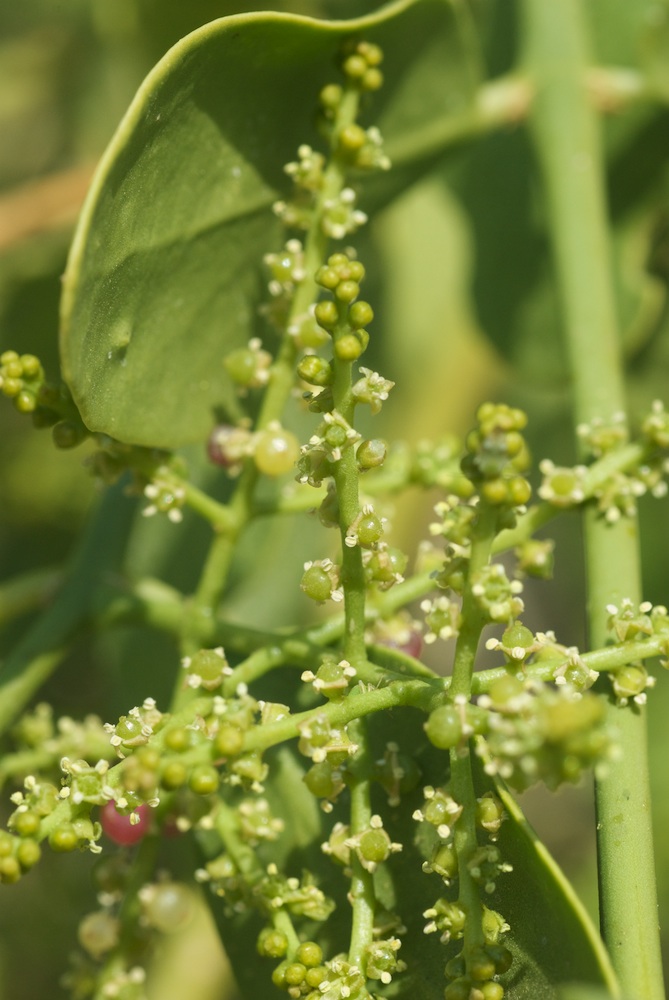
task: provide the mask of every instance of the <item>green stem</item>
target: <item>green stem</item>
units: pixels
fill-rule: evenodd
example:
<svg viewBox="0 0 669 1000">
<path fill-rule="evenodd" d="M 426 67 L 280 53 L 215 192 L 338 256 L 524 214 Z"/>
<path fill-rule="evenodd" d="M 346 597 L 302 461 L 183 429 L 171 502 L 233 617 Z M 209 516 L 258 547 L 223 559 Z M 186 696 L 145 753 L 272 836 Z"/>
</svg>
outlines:
<svg viewBox="0 0 669 1000">
<path fill-rule="evenodd" d="M 464 747 L 458 746 L 450 750 L 451 788 L 454 799 L 462 808 L 462 813 L 454 827 L 453 844 L 458 862 L 458 901 L 467 917 L 464 934 L 466 954 L 483 943 L 482 906 L 479 887 L 470 872 L 469 863 L 478 845 L 475 821 L 476 813 L 476 796 L 470 756 L 472 746 L 468 742 Z M 497 519 L 497 511 L 481 500 L 473 527 L 470 557 L 462 603 L 462 625 L 457 639 L 452 676 L 449 693 L 456 703 L 469 704 L 471 697 L 474 663 L 482 632 L 488 620 L 473 592 L 472 587 L 477 575 L 489 562 Z"/>
<path fill-rule="evenodd" d="M 23 574 L 0 584 L 0 627 L 20 616 L 48 604 L 57 591 L 63 580 L 64 575 L 62 569 L 44 569 Z"/>
<path fill-rule="evenodd" d="M 543 0 L 522 0 L 525 28 L 525 62 L 537 89 L 531 115 L 533 136 L 545 183 L 552 240 L 574 386 L 575 422 L 588 424 L 593 418 L 608 420 L 626 408 L 611 272 L 611 253 L 605 202 L 604 169 L 598 121 L 586 98 L 584 83 L 588 60 L 585 17 L 582 5 L 576 0 L 547 3 Z M 623 755 L 596 784 L 598 858 L 600 887 L 600 916 L 602 932 L 624 993 L 653 1000 L 662 1000 L 664 993 L 658 930 L 647 754 L 646 714 L 610 705 L 611 722 L 620 733 Z M 585 532 L 591 641 L 598 645 L 605 641 L 606 605 L 627 597 L 637 604 L 641 596 L 636 519 L 626 517 L 610 527 L 590 509 L 585 515 Z"/>
<path fill-rule="evenodd" d="M 375 897 L 372 873 L 364 867 L 354 849 L 351 854 L 351 864 L 350 899 L 352 907 L 352 921 L 349 951 L 349 961 L 365 972 L 365 953 L 368 946 L 373 942 Z M 352 777 L 349 784 L 350 794 L 350 828 L 352 838 L 369 829 L 372 815 L 369 774 L 371 763 L 364 722 L 360 719 L 348 725 L 348 735 L 359 747 L 349 766 Z"/>
</svg>

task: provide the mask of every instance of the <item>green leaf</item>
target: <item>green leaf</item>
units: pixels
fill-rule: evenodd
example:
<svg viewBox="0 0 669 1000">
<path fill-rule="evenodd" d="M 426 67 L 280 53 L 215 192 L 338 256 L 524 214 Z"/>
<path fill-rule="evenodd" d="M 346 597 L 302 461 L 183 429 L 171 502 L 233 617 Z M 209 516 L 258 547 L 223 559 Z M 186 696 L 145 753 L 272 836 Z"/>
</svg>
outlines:
<svg viewBox="0 0 669 1000">
<path fill-rule="evenodd" d="M 477 53 L 458 5 L 436 0 L 402 0 L 368 17 L 351 22 L 325 22 L 274 13 L 240 15 L 217 20 L 192 33 L 171 49 L 144 82 L 101 162 L 79 222 L 66 271 L 62 303 L 61 356 L 64 376 L 88 427 L 126 442 L 170 448 L 205 438 L 217 407 L 226 405 L 221 357 L 259 332 L 257 306 L 263 295 L 260 260 L 283 242 L 280 227 L 270 210 L 273 202 L 288 189 L 283 167 L 301 142 L 319 143 L 312 120 L 319 87 L 336 78 L 334 59 L 344 38 L 361 34 L 384 47 L 387 85 L 372 102 L 372 118 L 381 128 L 397 168 L 376 184 L 375 204 L 389 201 L 433 161 L 440 148 L 439 126 L 467 113 L 479 75 Z"/>
</svg>

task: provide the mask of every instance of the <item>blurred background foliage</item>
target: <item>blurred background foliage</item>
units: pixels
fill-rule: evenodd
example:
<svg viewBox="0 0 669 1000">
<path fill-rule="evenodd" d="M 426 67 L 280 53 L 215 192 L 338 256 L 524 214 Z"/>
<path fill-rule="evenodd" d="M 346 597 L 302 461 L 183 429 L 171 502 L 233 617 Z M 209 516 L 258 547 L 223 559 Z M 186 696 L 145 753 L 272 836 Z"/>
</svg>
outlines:
<svg viewBox="0 0 669 1000">
<path fill-rule="evenodd" d="M 368 295 L 376 308 L 374 365 L 398 384 L 383 415 L 385 435 L 414 441 L 467 431 L 478 403 L 490 396 L 527 408 L 534 456 L 574 461 L 568 378 L 539 184 L 527 133 L 517 127 L 456 151 L 373 221 L 363 253 L 372 266 Z M 255 8 L 232 0 L 27 0 L 0 5 L 0 347 L 38 353 L 51 375 L 56 373 L 59 286 L 72 229 L 94 166 L 143 77 L 168 48 L 186 33 L 213 18 Z M 669 373 L 669 113 L 658 103 L 641 104 L 604 120 L 616 287 L 629 376 L 630 410 L 633 419 L 666 392 Z M 96 486 L 82 465 L 85 449 L 60 453 L 7 404 L 0 408 L 0 579 L 63 564 L 95 499 Z M 93 905 L 88 858 L 47 860 L 17 887 L 0 889 L 0 1000 L 56 999 L 65 995 L 58 985 L 81 913 Z M 80 641 L 43 694 L 61 712 L 114 717 L 148 694 L 166 699 L 178 661 L 171 643 L 137 628 Z M 278 530 L 260 525 L 241 553 L 228 612 L 241 620 L 255 622 L 260 605 L 266 625 L 298 620 L 306 612 L 297 585 L 303 556 L 323 544 L 319 527 L 288 522 Z M 667 52 L 667 5 L 656 0 L 587 0 L 596 62 L 653 71 L 664 88 L 658 61 Z M 528 813 L 593 910 L 596 906 L 590 789 L 577 787 L 552 797 L 538 792 L 524 796 Z M 195 927 L 161 953 L 151 982 L 152 998 L 231 999 L 235 994 L 204 907 Z M 556 579 L 528 591 L 527 624 L 536 629 L 553 628 L 563 643 L 584 644 L 584 587 L 578 523 L 568 517 L 551 532 L 557 541 Z M 145 521 L 131 542 L 131 571 L 162 576 L 189 590 L 208 535 L 189 518 L 181 529 Z M 659 887 L 665 932 L 665 955 L 669 955 L 669 798 L 667 788 L 669 685 L 662 675 L 649 705 Z M 510 0 L 470 0 L 488 77 L 509 71 L 517 58 L 516 6 Z M 669 535 L 666 503 L 641 501 L 645 598 L 666 605 Z M 424 535 L 435 496 L 410 495 L 395 505 L 395 541 L 411 550 Z M 382 6 L 369 0 L 287 0 L 271 8 L 323 17 L 348 18 Z M 31 623 L 26 617 L 3 628 L 1 656 Z M 166 863 L 187 873 L 189 864 L 172 849 Z M 194 448 L 189 461 L 207 479 L 203 455 Z M 271 570 L 285 566 L 287 575 L 279 587 Z M 260 545 L 265 558 L 250 566 Z"/>
</svg>

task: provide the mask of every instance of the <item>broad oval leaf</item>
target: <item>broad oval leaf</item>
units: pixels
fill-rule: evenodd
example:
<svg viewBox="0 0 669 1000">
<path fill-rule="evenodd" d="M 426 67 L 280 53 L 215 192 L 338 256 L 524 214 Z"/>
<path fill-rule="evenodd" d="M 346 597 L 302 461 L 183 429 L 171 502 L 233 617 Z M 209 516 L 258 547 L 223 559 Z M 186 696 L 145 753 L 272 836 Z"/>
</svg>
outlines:
<svg viewBox="0 0 669 1000">
<path fill-rule="evenodd" d="M 277 249 L 284 238 L 270 208 L 288 188 L 283 168 L 301 142 L 319 143 L 313 120 L 319 88 L 336 77 L 335 56 L 344 38 L 363 35 L 384 47 L 387 84 L 373 100 L 371 115 L 382 131 L 398 167 L 378 185 L 376 201 L 388 201 L 434 159 L 439 150 L 439 124 L 467 113 L 478 78 L 478 55 L 461 23 L 461 7 L 439 0 L 402 0 L 368 17 L 354 21 L 328 22 L 274 13 L 238 15 L 216 20 L 189 35 L 169 51 L 144 82 L 101 162 L 80 219 L 66 271 L 61 312 L 61 358 L 64 377 L 87 426 L 126 442 L 168 448 L 205 438 L 216 408 L 226 402 L 221 357 L 257 333 L 257 306 L 263 295 L 260 263 L 265 252 Z"/>
</svg>

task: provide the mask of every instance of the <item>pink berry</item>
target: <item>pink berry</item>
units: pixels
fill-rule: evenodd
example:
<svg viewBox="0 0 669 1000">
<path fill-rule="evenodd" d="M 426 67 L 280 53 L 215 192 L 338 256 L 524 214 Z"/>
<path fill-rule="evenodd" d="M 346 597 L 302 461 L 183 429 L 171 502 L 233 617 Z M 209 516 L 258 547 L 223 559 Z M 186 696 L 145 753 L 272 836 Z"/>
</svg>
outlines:
<svg viewBox="0 0 669 1000">
<path fill-rule="evenodd" d="M 117 844 L 125 846 L 135 844 L 145 837 L 149 829 L 151 821 L 150 808 L 145 804 L 140 804 L 134 811 L 139 817 L 139 822 L 131 823 L 131 814 L 124 815 L 117 810 L 114 801 L 109 801 L 102 808 L 100 814 L 100 820 L 103 830 L 107 837 Z"/>
</svg>

